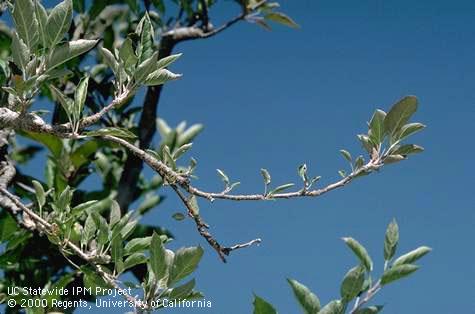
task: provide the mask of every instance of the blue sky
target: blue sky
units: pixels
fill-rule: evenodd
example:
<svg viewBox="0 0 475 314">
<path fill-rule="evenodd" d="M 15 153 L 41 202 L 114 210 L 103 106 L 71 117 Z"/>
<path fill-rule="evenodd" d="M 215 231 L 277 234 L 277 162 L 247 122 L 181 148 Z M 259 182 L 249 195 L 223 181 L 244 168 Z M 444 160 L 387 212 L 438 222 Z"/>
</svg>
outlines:
<svg viewBox="0 0 475 314">
<path fill-rule="evenodd" d="M 261 166 L 270 169 L 275 183 L 298 182 L 296 167 L 305 161 L 311 173 L 322 175 L 323 184 L 337 180 L 337 170 L 347 166 L 337 151 L 344 147 L 356 155 L 362 152 L 355 135 L 366 131 L 366 122 L 376 108 L 386 109 L 403 95 L 413 94 L 419 96 L 420 108 L 414 119 L 429 125 L 425 131 L 413 138 L 427 150 L 402 163 L 385 167 L 380 173 L 359 179 L 349 186 L 316 199 L 269 202 L 236 203 L 223 201 L 201 204 L 201 212 L 216 237 L 224 244 L 229 245 L 259 237 L 263 239 L 262 245 L 233 253 L 227 264 L 222 264 L 214 253 L 198 235 L 192 221 L 176 222 L 170 216 L 182 207 L 172 195 L 146 218 L 170 229 L 178 236 L 172 248 L 201 244 L 205 249 L 205 255 L 196 274 L 197 286 L 213 304 L 213 308 L 196 313 L 230 314 L 251 313 L 253 292 L 272 302 L 281 313 L 297 313 L 298 306 L 285 279 L 295 278 L 314 290 L 324 304 L 339 295 L 339 284 L 346 271 L 357 263 L 340 238 L 351 235 L 365 245 L 373 258 L 377 273 L 383 269 L 382 247 L 385 229 L 392 217 L 399 221 L 401 237 L 399 254 L 421 245 L 429 245 L 435 250 L 421 261 L 422 268 L 413 276 L 384 288 L 374 301 L 386 306 L 384 313 L 475 313 L 475 253 L 473 244 L 475 220 L 473 157 L 475 82 L 475 21 L 475 1 L 369 1 L 282 1 L 282 9 L 301 25 L 300 29 L 292 30 L 277 26 L 271 33 L 244 22 L 212 39 L 181 44 L 174 51 L 185 53 L 172 69 L 184 74 L 183 79 L 167 84 L 158 114 L 174 126 L 183 119 L 191 123 L 204 123 L 206 128 L 196 141 L 191 153 L 199 162 L 197 186 L 216 191 L 222 186 L 215 169 L 223 169 L 233 179 L 241 181 L 240 192 L 262 191 Z M 218 8 L 217 16 L 235 16 L 231 10 Z M 99 310 L 114 314 L 115 310 Z M 195 312 L 182 310 L 174 313 Z"/>
</svg>

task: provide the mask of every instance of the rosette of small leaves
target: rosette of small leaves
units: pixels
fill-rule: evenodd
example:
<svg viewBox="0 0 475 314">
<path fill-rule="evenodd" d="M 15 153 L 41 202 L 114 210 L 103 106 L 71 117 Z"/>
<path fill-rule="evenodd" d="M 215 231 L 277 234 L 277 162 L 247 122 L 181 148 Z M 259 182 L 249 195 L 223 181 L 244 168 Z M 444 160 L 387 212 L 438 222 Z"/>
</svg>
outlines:
<svg viewBox="0 0 475 314">
<path fill-rule="evenodd" d="M 350 237 L 343 238 L 343 240 L 356 257 L 357 265 L 348 270 L 344 276 L 340 286 L 340 297 L 327 303 L 326 305 L 321 305 L 319 298 L 305 285 L 293 279 L 287 279 L 293 293 L 301 309 L 302 313 L 309 314 L 342 314 L 346 313 L 355 314 L 374 314 L 379 313 L 383 310 L 383 305 L 368 305 L 372 298 L 377 293 L 386 285 L 410 275 L 415 272 L 418 268 L 414 263 L 432 250 L 428 247 L 422 246 L 405 254 L 393 260 L 396 251 L 399 239 L 399 227 L 394 219 L 388 226 L 385 234 L 384 245 L 384 265 L 382 277 L 374 281 L 372 278 L 373 262 L 368 252 L 364 246 L 356 240 Z M 254 314 L 268 314 L 277 313 L 277 310 L 268 302 L 256 295 L 254 299 Z"/>
<path fill-rule="evenodd" d="M 387 113 L 380 109 L 375 111 L 368 124 L 368 134 L 360 134 L 357 136 L 363 147 L 367 152 L 371 161 L 386 164 L 398 162 L 406 159 L 410 155 L 422 152 L 424 150 L 421 146 L 414 144 L 403 143 L 411 136 L 425 128 L 424 124 L 417 122 L 409 122 L 410 119 L 417 110 L 418 104 L 418 99 L 414 96 L 406 96 L 394 104 Z M 343 149 L 339 152 L 350 165 L 352 173 L 358 171 L 365 163 L 365 158 L 361 155 L 354 159 L 350 153 Z M 342 177 L 348 176 L 344 170 L 340 170 L 339 173 Z M 368 174 L 361 171 L 360 175 Z"/>
</svg>

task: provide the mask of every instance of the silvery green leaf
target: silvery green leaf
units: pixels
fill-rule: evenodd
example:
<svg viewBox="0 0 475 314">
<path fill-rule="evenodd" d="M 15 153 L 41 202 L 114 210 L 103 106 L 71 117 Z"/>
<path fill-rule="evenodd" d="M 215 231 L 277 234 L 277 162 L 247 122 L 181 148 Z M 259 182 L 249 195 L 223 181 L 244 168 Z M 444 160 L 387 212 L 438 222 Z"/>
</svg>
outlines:
<svg viewBox="0 0 475 314">
<path fill-rule="evenodd" d="M 36 46 L 39 40 L 38 22 L 35 16 L 35 8 L 32 0 L 16 0 L 14 4 L 12 15 L 14 22 L 15 26 L 19 36 L 28 47 L 31 51 L 35 51 Z"/>
<path fill-rule="evenodd" d="M 50 84 L 50 89 L 55 99 L 55 100 L 59 102 L 63 108 L 66 114 L 69 118 L 71 118 L 73 113 L 73 107 L 74 101 L 65 95 L 58 89 L 54 86 Z"/>
<path fill-rule="evenodd" d="M 264 180 L 265 185 L 269 185 L 271 182 L 271 176 L 267 169 L 263 168 L 261 168 L 260 171 L 262 176 Z"/>
<path fill-rule="evenodd" d="M 365 267 L 368 271 L 372 271 L 373 267 L 373 263 L 366 249 L 356 240 L 350 237 L 344 237 L 342 239 L 353 252 Z"/>
<path fill-rule="evenodd" d="M 183 75 L 179 74 L 176 74 L 168 70 L 164 69 L 159 69 L 149 74 L 146 79 L 144 83 L 148 86 L 152 86 L 161 85 L 168 81 L 175 80 L 181 77 Z"/>
<path fill-rule="evenodd" d="M 173 262 L 169 277 L 169 285 L 173 284 L 188 276 L 197 268 L 198 264 L 202 257 L 204 252 L 201 247 L 189 247 L 187 248 L 182 248 L 176 251 Z"/>
<path fill-rule="evenodd" d="M 46 195 L 43 187 L 41 183 L 35 180 L 33 180 L 32 183 L 34 187 L 35 191 L 35 195 L 39 206 L 41 208 L 43 207 L 46 201 Z"/>
<path fill-rule="evenodd" d="M 367 154 L 372 154 L 373 149 L 374 145 L 368 136 L 363 134 L 362 134 L 357 135 L 357 136 L 364 149 L 369 153 Z"/>
<path fill-rule="evenodd" d="M 418 99 L 414 96 L 407 96 L 395 103 L 385 117 L 384 122 L 385 134 L 393 135 L 399 131 L 408 121 L 412 115 L 416 112 L 418 104 Z"/>
<path fill-rule="evenodd" d="M 150 248 L 150 261 L 149 261 L 151 269 L 156 279 L 159 280 L 166 276 L 167 270 L 167 266 L 165 258 L 165 249 L 162 244 L 160 237 L 154 232 L 152 236 Z"/>
<path fill-rule="evenodd" d="M 381 285 L 385 285 L 400 279 L 408 276 L 420 268 L 416 265 L 408 264 L 402 264 L 400 265 L 394 266 L 384 272 L 381 278 Z"/>
<path fill-rule="evenodd" d="M 349 270 L 346 275 L 345 275 L 341 285 L 340 292 L 342 299 L 347 302 L 351 301 L 354 298 L 362 291 L 365 279 L 365 269 L 360 265 Z"/>
<path fill-rule="evenodd" d="M 138 59 L 133 48 L 132 40 L 130 38 L 126 38 L 128 39 L 125 39 L 121 46 L 119 50 L 119 57 L 123 64 L 126 71 L 129 75 L 132 75 L 134 71 Z"/>
<path fill-rule="evenodd" d="M 20 37 L 19 39 L 17 32 L 13 32 L 11 50 L 12 48 L 12 56 L 14 63 L 23 71 L 21 72 L 26 72 L 27 65 L 30 59 L 30 52 L 27 46 L 23 41 Z"/>
<path fill-rule="evenodd" d="M 81 40 L 71 41 L 60 45 L 55 48 L 52 54 L 47 63 L 47 69 L 50 70 L 82 54 L 83 54 L 91 49 L 97 44 L 98 40 L 87 40 L 79 39 Z"/>
<path fill-rule="evenodd" d="M 167 67 L 181 57 L 182 53 L 178 53 L 180 54 L 174 54 L 163 58 L 159 60 L 158 61 L 156 67 L 157 70 L 160 69 L 166 68 Z"/>
<path fill-rule="evenodd" d="M 188 143 L 188 144 L 181 145 L 175 152 L 174 150 L 173 157 L 174 159 L 178 159 L 180 157 L 190 149 L 191 149 L 192 145 L 193 145 L 192 143 Z"/>
<path fill-rule="evenodd" d="M 120 221 L 121 215 L 121 210 L 119 205 L 114 199 L 111 204 L 110 214 L 109 219 L 109 226 L 112 227 L 118 222 Z"/>
<path fill-rule="evenodd" d="M 432 249 L 426 246 L 422 246 L 418 248 L 403 255 L 399 257 L 393 262 L 392 267 L 393 267 L 404 264 L 411 264 L 415 262 L 427 254 L 432 251 Z"/>
<path fill-rule="evenodd" d="M 295 297 L 299 303 L 299 304 L 304 312 L 304 314 L 312 314 L 317 313 L 320 309 L 320 302 L 317 296 L 307 287 L 301 283 L 295 280 L 291 279 L 287 279 L 287 280 L 291 287 Z"/>
<path fill-rule="evenodd" d="M 140 46 L 140 63 L 143 63 L 147 59 L 151 57 L 153 53 L 153 42 L 154 32 L 152 24 L 149 17 L 148 13 L 146 12 L 141 22 Z M 151 67 L 152 70 L 155 67 Z"/>
<path fill-rule="evenodd" d="M 393 219 L 389 224 L 386 231 L 385 235 L 384 248 L 384 257 L 385 261 L 389 261 L 394 255 L 396 251 L 399 239 L 399 228 L 397 223 L 395 219 Z"/>
<path fill-rule="evenodd" d="M 361 168 L 364 164 L 364 160 L 363 156 L 359 155 L 355 161 L 355 169 L 357 170 Z"/>
<path fill-rule="evenodd" d="M 75 118 L 75 121 L 79 121 L 80 118 L 82 113 L 85 102 L 87 97 L 87 93 L 89 78 L 89 76 L 84 76 L 80 81 L 76 88 L 75 92 L 74 103 L 73 117 Z"/>
<path fill-rule="evenodd" d="M 176 214 L 175 212 L 172 216 L 172 218 L 178 221 L 181 221 L 185 219 L 185 215 L 183 213 L 177 212 Z"/>
<path fill-rule="evenodd" d="M 383 306 L 378 305 L 376 306 L 372 306 L 364 308 L 359 309 L 354 312 L 354 314 L 375 314 L 380 313 L 383 308 Z"/>
<path fill-rule="evenodd" d="M 134 78 L 137 84 L 141 84 L 153 70 L 154 69 L 153 67 L 157 61 L 158 57 L 158 52 L 155 52 L 152 56 L 146 59 L 141 63 L 139 65 L 136 69 L 134 74 Z"/>
<path fill-rule="evenodd" d="M 119 71 L 119 64 L 112 53 L 108 49 L 101 47 L 99 50 L 103 58 L 103 62 L 108 65 L 111 69 L 115 76 L 117 76 Z"/>
<path fill-rule="evenodd" d="M 352 157 L 351 155 L 347 150 L 341 149 L 340 152 L 343 157 L 351 164 L 352 162 Z"/>
<path fill-rule="evenodd" d="M 142 253 L 135 253 L 127 257 L 123 263 L 123 269 L 126 270 L 130 268 L 139 264 L 143 264 L 147 262 L 148 258 Z"/>
<path fill-rule="evenodd" d="M 93 131 L 86 132 L 84 135 L 89 136 L 105 136 L 107 135 L 114 136 L 122 138 L 132 138 L 130 139 L 136 138 L 136 135 L 129 131 L 129 130 L 121 128 L 109 127 L 108 128 L 104 128 Z"/>
<path fill-rule="evenodd" d="M 68 31 L 72 21 L 72 0 L 65 0 L 61 2 L 52 9 L 47 19 L 46 26 L 46 37 L 48 41 L 48 46 L 53 47 L 62 40 L 66 32 Z"/>
<path fill-rule="evenodd" d="M 424 148 L 418 145 L 412 144 L 406 144 L 397 148 L 393 153 L 395 155 L 400 155 L 405 156 L 411 154 L 419 153 L 424 151 Z"/>
<path fill-rule="evenodd" d="M 344 307 L 343 303 L 339 300 L 333 300 L 323 307 L 318 313 L 319 314 L 344 314 Z"/>
<path fill-rule="evenodd" d="M 201 133 L 204 128 L 203 124 L 194 124 L 183 132 L 184 133 L 179 134 L 177 140 L 177 145 L 180 146 L 184 144 L 190 143 L 199 133 Z"/>
<path fill-rule="evenodd" d="M 420 123 L 410 123 L 405 125 L 401 128 L 401 130 L 399 134 L 398 133 L 397 139 L 398 141 L 402 141 L 403 140 L 409 136 L 414 134 L 420 131 L 426 127 L 424 124 Z"/>
<path fill-rule="evenodd" d="M 115 264 L 116 269 L 118 273 L 122 272 L 123 268 L 123 242 L 121 234 L 119 233 L 112 239 L 111 246 L 111 254 L 112 260 Z"/>
<path fill-rule="evenodd" d="M 383 161 L 385 165 L 386 164 L 389 164 L 398 162 L 403 160 L 406 158 L 402 155 L 398 155 L 400 154 L 396 155 L 390 155 L 385 157 Z"/>
<path fill-rule="evenodd" d="M 230 182 L 229 178 L 222 170 L 218 169 L 216 169 L 216 170 L 218 174 L 221 178 L 223 182 L 224 182 L 226 186 L 228 186 Z"/>
<path fill-rule="evenodd" d="M 192 291 L 195 285 L 195 279 L 192 279 L 184 284 L 174 288 L 172 290 L 170 293 L 169 298 L 171 300 L 179 300 L 184 299 L 188 297 Z"/>
<path fill-rule="evenodd" d="M 373 143 L 380 144 L 383 142 L 385 134 L 384 124 L 384 120 L 387 114 L 383 111 L 378 109 L 379 110 L 376 110 L 372 117 L 370 121 L 369 128 L 369 136 L 371 139 Z"/>
<path fill-rule="evenodd" d="M 292 183 L 287 183 L 289 184 L 284 184 L 277 187 L 272 190 L 268 193 L 268 196 L 272 196 L 281 192 L 294 186 L 294 184 Z"/>
<path fill-rule="evenodd" d="M 39 32 L 43 48 L 48 48 L 48 43 L 46 27 L 48 16 L 47 12 L 43 5 L 41 4 L 39 0 L 35 0 L 37 1 L 34 1 L 35 9 L 35 13 L 38 23 Z"/>
<path fill-rule="evenodd" d="M 277 312 L 273 306 L 269 303 L 260 297 L 256 295 L 254 295 L 254 299 L 253 304 L 254 308 L 253 310 L 253 314 L 277 314 Z"/>
<path fill-rule="evenodd" d="M 134 254 L 138 252 L 140 252 L 146 249 L 150 246 L 152 238 L 150 235 L 149 237 L 137 238 L 132 239 L 128 241 L 124 248 L 124 255 L 129 255 Z"/>
<path fill-rule="evenodd" d="M 298 173 L 301 179 L 306 183 L 310 180 L 308 180 L 307 171 L 307 165 L 305 164 L 301 164 L 298 169 Z"/>
<path fill-rule="evenodd" d="M 264 16 L 265 19 L 274 21 L 274 22 L 293 28 L 299 28 L 299 26 L 295 21 L 285 14 L 280 12 L 270 12 Z"/>
</svg>

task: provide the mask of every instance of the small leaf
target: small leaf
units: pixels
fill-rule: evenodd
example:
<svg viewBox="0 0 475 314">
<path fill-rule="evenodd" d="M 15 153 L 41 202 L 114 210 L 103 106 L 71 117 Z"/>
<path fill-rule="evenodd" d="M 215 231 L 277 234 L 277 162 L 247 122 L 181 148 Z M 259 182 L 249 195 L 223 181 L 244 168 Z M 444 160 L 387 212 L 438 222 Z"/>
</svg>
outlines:
<svg viewBox="0 0 475 314">
<path fill-rule="evenodd" d="M 384 164 L 389 164 L 399 162 L 405 159 L 406 158 L 402 155 L 388 155 L 390 156 L 386 156 L 383 160 Z"/>
<path fill-rule="evenodd" d="M 361 168 L 364 164 L 364 160 L 363 156 L 359 155 L 355 161 L 355 169 L 357 170 Z"/>
<path fill-rule="evenodd" d="M 265 185 L 269 185 L 271 182 L 271 178 L 270 174 L 267 169 L 261 168 L 260 172 L 263 177 Z"/>
<path fill-rule="evenodd" d="M 13 32 L 11 48 L 13 61 L 17 67 L 21 69 L 23 71 L 21 72 L 26 72 L 27 63 L 29 62 L 30 56 L 30 52 L 27 46 L 23 41 L 23 40 L 19 38 L 16 32 Z"/>
<path fill-rule="evenodd" d="M 76 88 L 75 93 L 73 116 L 75 121 L 78 122 L 81 116 L 84 105 L 86 100 L 87 94 L 88 84 L 89 80 L 89 76 L 84 76 L 80 81 Z"/>
<path fill-rule="evenodd" d="M 58 89 L 55 86 L 51 85 L 49 87 L 56 101 L 60 103 L 69 119 L 71 119 L 73 114 L 73 107 L 74 101 L 65 95 Z"/>
<path fill-rule="evenodd" d="M 339 300 L 333 300 L 323 307 L 318 313 L 319 314 L 344 314 L 344 307 L 341 301 Z"/>
<path fill-rule="evenodd" d="M 41 209 L 44 205 L 46 201 L 46 198 L 44 189 L 41 183 L 35 180 L 33 180 L 32 183 L 34 187 L 36 193 L 35 193 L 38 204 Z"/>
<path fill-rule="evenodd" d="M 168 56 L 159 60 L 158 59 L 157 66 L 156 64 L 157 69 L 162 69 L 167 67 L 174 62 L 180 57 L 181 57 L 182 53 L 178 53 L 180 54 L 176 54 Z"/>
<path fill-rule="evenodd" d="M 150 266 L 155 278 L 158 280 L 162 279 L 166 274 L 167 270 L 167 266 L 165 258 L 165 250 L 162 244 L 160 237 L 154 232 L 151 239 L 150 252 Z"/>
<path fill-rule="evenodd" d="M 64 0 L 52 9 L 47 19 L 46 26 L 46 37 L 48 41 L 48 46 L 52 47 L 62 40 L 65 34 L 69 30 L 72 20 L 72 0 Z"/>
<path fill-rule="evenodd" d="M 340 152 L 345 159 L 351 164 L 352 162 L 352 158 L 351 154 L 347 151 L 343 149 L 341 150 L 340 151 Z"/>
<path fill-rule="evenodd" d="M 132 40 L 130 38 L 126 38 L 128 39 L 125 39 L 121 46 L 119 50 L 119 57 L 123 64 L 127 73 L 130 75 L 132 75 L 135 68 L 136 62 L 137 64 L 138 59 L 133 48 Z"/>
<path fill-rule="evenodd" d="M 190 247 L 188 248 L 182 248 L 176 251 L 173 262 L 173 265 L 170 272 L 169 283 L 172 284 L 177 282 L 189 275 L 197 268 L 198 264 L 202 257 L 204 250 L 200 247 Z"/>
<path fill-rule="evenodd" d="M 342 170 L 339 170 L 338 173 L 342 178 L 345 178 L 346 176 L 346 171 Z"/>
<path fill-rule="evenodd" d="M 432 249 L 426 246 L 422 246 L 401 256 L 396 259 L 393 263 L 392 267 L 393 267 L 404 264 L 411 264 L 415 262 L 427 254 L 432 251 Z"/>
<path fill-rule="evenodd" d="M 279 186 L 272 190 L 268 193 L 268 196 L 272 196 L 278 193 L 290 188 L 294 186 L 294 183 L 287 183 L 289 184 L 284 184 Z"/>
<path fill-rule="evenodd" d="M 397 137 L 397 140 L 401 141 L 410 136 L 422 130 L 426 127 L 424 124 L 420 123 L 411 123 L 407 124 L 402 127 L 400 132 Z"/>
<path fill-rule="evenodd" d="M 381 285 L 385 285 L 400 279 L 408 276 L 414 272 L 419 268 L 417 265 L 407 264 L 402 264 L 390 268 L 390 269 L 384 272 L 381 279 Z"/>
<path fill-rule="evenodd" d="M 373 263 L 367 251 L 359 242 L 354 239 L 350 237 L 344 237 L 346 238 L 342 238 L 342 239 L 358 258 L 362 263 L 368 271 L 372 271 L 373 265 Z"/>
<path fill-rule="evenodd" d="M 313 293 L 304 285 L 295 280 L 291 279 L 287 279 L 287 280 L 291 287 L 293 291 L 295 297 L 299 303 L 303 310 L 305 314 L 312 314 L 317 313 L 320 309 L 320 302 L 317 296 Z"/>
<path fill-rule="evenodd" d="M 406 96 L 393 105 L 389 112 L 387 114 L 384 121 L 385 134 L 393 135 L 399 131 L 408 121 L 412 115 L 416 112 L 418 103 L 416 96 Z"/>
<path fill-rule="evenodd" d="M 379 110 L 376 110 L 372 117 L 370 121 L 369 128 L 369 137 L 372 141 L 373 143 L 380 144 L 383 142 L 385 136 L 384 121 L 386 114 L 384 111 L 377 109 Z"/>
<path fill-rule="evenodd" d="M 114 199 L 111 204 L 110 215 L 109 222 L 109 226 L 112 227 L 118 222 L 120 221 L 121 215 L 121 210 L 119 205 Z"/>
<path fill-rule="evenodd" d="M 177 212 L 178 213 L 174 213 L 172 216 L 175 220 L 180 221 L 184 220 L 185 219 L 185 215 L 183 213 Z"/>
<path fill-rule="evenodd" d="M 396 252 L 397 247 L 399 239 L 399 228 L 397 223 L 395 219 L 393 219 L 388 226 L 385 234 L 384 249 L 384 261 L 388 261 L 393 257 Z"/>
<path fill-rule="evenodd" d="M 84 40 L 80 39 L 82 40 L 71 41 L 61 45 L 57 46 L 54 50 L 50 58 L 48 59 L 47 66 L 48 71 L 82 54 L 83 54 L 91 49 L 97 44 L 98 40 Z"/>
<path fill-rule="evenodd" d="M 173 154 L 173 158 L 176 159 L 177 159 L 187 152 L 191 148 L 193 144 L 192 143 L 188 143 L 188 144 L 181 145 Z"/>
<path fill-rule="evenodd" d="M 131 239 L 133 240 L 128 241 L 124 248 L 124 255 L 129 255 L 134 254 L 138 252 L 140 252 L 148 248 L 149 247 L 151 243 L 152 238 L 151 236 L 149 237 L 137 238 Z"/>
<path fill-rule="evenodd" d="M 164 69 L 159 69 L 149 74 L 146 79 L 144 83 L 145 85 L 150 86 L 162 85 L 166 82 L 180 78 L 183 75 L 179 74 L 176 74 L 168 70 Z"/>
<path fill-rule="evenodd" d="M 222 170 L 218 169 L 216 169 L 216 170 L 218 174 L 221 178 L 225 185 L 228 186 L 230 182 L 229 178 Z"/>
<path fill-rule="evenodd" d="M 397 148 L 393 153 L 395 155 L 400 155 L 405 156 L 411 154 L 420 153 L 424 151 L 424 148 L 420 146 L 413 144 L 406 144 Z"/>
<path fill-rule="evenodd" d="M 260 297 L 256 295 L 254 295 L 254 299 L 253 304 L 254 308 L 253 310 L 253 314 L 277 314 L 277 312 L 273 306 L 269 303 Z"/>
<path fill-rule="evenodd" d="M 307 165 L 305 164 L 303 164 L 299 166 L 298 170 L 298 174 L 302 180 L 303 181 L 306 183 L 308 182 L 307 169 Z"/>
<path fill-rule="evenodd" d="M 272 12 L 265 15 L 264 18 L 268 20 L 271 20 L 277 23 L 293 28 L 299 28 L 299 25 L 288 16 L 283 13 L 279 12 Z"/>
<path fill-rule="evenodd" d="M 343 280 L 341 285 L 340 292 L 342 299 L 347 302 L 351 301 L 354 298 L 362 291 L 365 279 L 365 271 L 364 267 L 360 266 L 356 266 L 348 271 Z"/>
<path fill-rule="evenodd" d="M 100 129 L 93 131 L 85 132 L 84 135 L 93 137 L 96 136 L 100 137 L 109 135 L 128 139 L 128 138 L 132 139 L 137 137 L 137 136 L 128 130 L 123 128 L 107 127 L 107 128 Z"/>
<path fill-rule="evenodd" d="M 374 145 L 370 139 L 367 135 L 359 134 L 357 136 L 364 149 L 371 155 L 373 151 Z"/>
<path fill-rule="evenodd" d="M 100 53 L 103 59 L 103 62 L 109 66 L 113 72 L 116 77 L 118 76 L 119 68 L 119 64 L 112 53 L 108 49 L 101 47 L 99 50 Z"/>
<path fill-rule="evenodd" d="M 112 260 L 114 263 L 116 267 L 117 272 L 120 273 L 123 269 L 123 259 L 122 261 L 123 253 L 123 243 L 122 238 L 120 233 L 119 233 L 112 239 L 111 246 L 111 254 Z"/>
<path fill-rule="evenodd" d="M 123 269 L 126 270 L 130 268 L 139 264 L 143 264 L 147 262 L 147 257 L 142 253 L 135 253 L 127 257 L 123 263 Z"/>
<path fill-rule="evenodd" d="M 158 57 L 158 52 L 155 52 L 151 57 L 145 60 L 139 65 L 135 71 L 134 76 L 135 80 L 137 84 L 141 84 L 153 70 L 153 67 L 157 61 Z"/>
</svg>

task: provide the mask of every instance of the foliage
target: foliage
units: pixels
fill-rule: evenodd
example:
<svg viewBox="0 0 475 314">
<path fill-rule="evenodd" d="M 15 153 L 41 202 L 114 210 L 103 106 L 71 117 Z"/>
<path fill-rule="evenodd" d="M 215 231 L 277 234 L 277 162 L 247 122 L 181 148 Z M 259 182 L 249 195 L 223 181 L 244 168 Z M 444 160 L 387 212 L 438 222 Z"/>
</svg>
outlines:
<svg viewBox="0 0 475 314">
<path fill-rule="evenodd" d="M 341 283 L 340 290 L 340 297 L 327 303 L 326 305 L 321 305 L 319 298 L 307 287 L 303 284 L 293 279 L 287 279 L 293 293 L 303 313 L 308 314 L 342 314 L 346 313 L 355 314 L 374 314 L 379 313 L 383 310 L 383 305 L 368 305 L 372 298 L 383 288 L 387 285 L 410 275 L 420 268 L 414 263 L 431 251 L 431 248 L 424 246 L 415 249 L 395 259 L 394 258 L 399 240 L 398 223 L 394 220 L 387 226 L 384 243 L 384 261 L 383 272 L 381 278 L 375 279 L 373 273 L 373 262 L 365 247 L 353 238 L 347 237 L 342 239 L 354 254 L 358 262 L 358 264 L 347 271 Z M 268 314 L 277 313 L 274 307 L 268 302 L 256 295 L 254 302 L 254 314 Z"/>
</svg>

